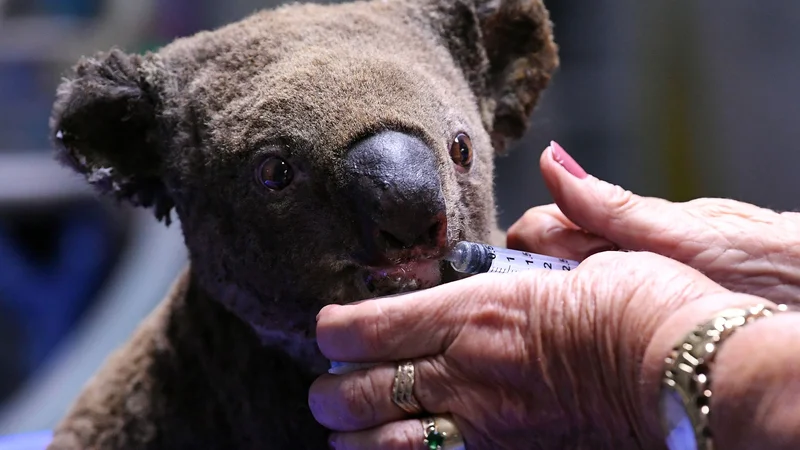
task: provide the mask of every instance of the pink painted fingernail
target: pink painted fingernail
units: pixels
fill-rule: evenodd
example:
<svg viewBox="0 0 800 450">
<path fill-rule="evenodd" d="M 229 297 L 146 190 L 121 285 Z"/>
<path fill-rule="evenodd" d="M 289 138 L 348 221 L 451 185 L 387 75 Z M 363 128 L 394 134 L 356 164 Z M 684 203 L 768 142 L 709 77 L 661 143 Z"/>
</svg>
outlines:
<svg viewBox="0 0 800 450">
<path fill-rule="evenodd" d="M 551 141 L 550 149 L 552 158 L 572 175 L 580 179 L 585 179 L 588 175 L 582 168 L 559 144 L 554 141 Z"/>
</svg>

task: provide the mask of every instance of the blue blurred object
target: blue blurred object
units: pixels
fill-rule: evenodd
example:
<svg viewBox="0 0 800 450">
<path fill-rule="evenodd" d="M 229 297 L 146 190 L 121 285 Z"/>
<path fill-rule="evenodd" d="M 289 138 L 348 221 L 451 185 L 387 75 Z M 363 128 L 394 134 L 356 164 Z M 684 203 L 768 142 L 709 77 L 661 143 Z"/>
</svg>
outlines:
<svg viewBox="0 0 800 450">
<path fill-rule="evenodd" d="M 77 18 L 90 18 L 95 17 L 100 14 L 105 5 L 106 1 L 102 0 L 11 0 L 8 7 L 13 15 L 50 15 L 69 16 Z"/>
<path fill-rule="evenodd" d="M 0 134 L 3 138 L 0 147 L 5 148 L 39 148 L 43 143 L 47 144 L 47 120 L 43 120 L 43 114 L 49 108 L 52 95 L 45 95 L 37 82 L 37 76 L 41 68 L 35 63 L 23 61 L 11 61 L 0 64 L 0 98 L 4 99 L 0 103 Z"/>
<path fill-rule="evenodd" d="M 105 1 L 99 0 L 41 0 L 41 8 L 51 14 L 58 14 L 69 15 L 82 18 L 90 18 L 99 15 L 104 6 Z"/>
<path fill-rule="evenodd" d="M 117 248 L 115 231 L 108 218 L 96 204 L 67 207 L 59 214 L 50 213 L 43 217 L 37 215 L 20 222 L 0 220 L 0 290 L 0 307 L 15 325 L 19 349 L 10 368 L 19 376 L 27 376 L 37 368 L 72 327 L 89 305 L 93 296 L 105 278 Z"/>
<path fill-rule="evenodd" d="M 44 450 L 52 439 L 52 432 L 48 430 L 34 432 L 0 437 L 0 450 Z"/>
</svg>

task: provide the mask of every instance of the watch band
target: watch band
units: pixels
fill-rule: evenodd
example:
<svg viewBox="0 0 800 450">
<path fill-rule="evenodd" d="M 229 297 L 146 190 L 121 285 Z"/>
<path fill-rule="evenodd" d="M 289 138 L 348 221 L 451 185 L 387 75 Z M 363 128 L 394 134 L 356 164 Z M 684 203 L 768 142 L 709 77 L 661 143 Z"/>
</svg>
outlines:
<svg viewBox="0 0 800 450">
<path fill-rule="evenodd" d="M 712 434 L 709 428 L 712 364 L 721 344 L 740 327 L 759 319 L 769 317 L 786 310 L 786 305 L 781 305 L 776 308 L 761 304 L 748 308 L 737 308 L 724 310 L 707 322 L 697 327 L 689 333 L 674 347 L 665 361 L 665 367 L 659 408 L 663 427 L 667 437 L 667 445 L 670 450 L 696 449 L 701 450 L 713 450 Z"/>
</svg>

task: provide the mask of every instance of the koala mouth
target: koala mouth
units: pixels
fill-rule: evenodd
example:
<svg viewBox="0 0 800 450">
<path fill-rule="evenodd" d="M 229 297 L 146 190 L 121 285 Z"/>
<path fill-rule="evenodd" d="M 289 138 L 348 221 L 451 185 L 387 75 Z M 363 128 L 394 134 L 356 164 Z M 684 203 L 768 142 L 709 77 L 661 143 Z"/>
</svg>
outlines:
<svg viewBox="0 0 800 450">
<path fill-rule="evenodd" d="M 433 287 L 441 283 L 442 277 L 442 262 L 436 259 L 422 259 L 417 261 L 406 262 L 386 267 L 370 268 L 365 271 L 364 280 L 367 288 L 373 295 L 382 296 L 418 290 Z"/>
</svg>

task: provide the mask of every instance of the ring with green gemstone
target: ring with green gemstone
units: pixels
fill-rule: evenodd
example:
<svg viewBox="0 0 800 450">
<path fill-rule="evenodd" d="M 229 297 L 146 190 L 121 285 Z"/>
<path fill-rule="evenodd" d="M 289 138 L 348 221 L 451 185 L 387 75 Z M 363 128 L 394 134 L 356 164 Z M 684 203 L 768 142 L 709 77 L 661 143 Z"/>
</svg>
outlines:
<svg viewBox="0 0 800 450">
<path fill-rule="evenodd" d="M 424 431 L 424 445 L 427 450 L 465 450 L 465 444 L 457 427 L 450 415 L 441 415 L 443 416 L 428 417 L 421 420 Z"/>
</svg>

